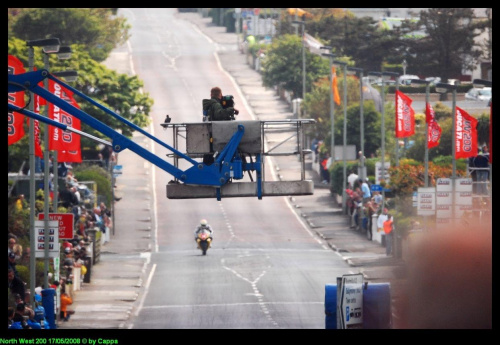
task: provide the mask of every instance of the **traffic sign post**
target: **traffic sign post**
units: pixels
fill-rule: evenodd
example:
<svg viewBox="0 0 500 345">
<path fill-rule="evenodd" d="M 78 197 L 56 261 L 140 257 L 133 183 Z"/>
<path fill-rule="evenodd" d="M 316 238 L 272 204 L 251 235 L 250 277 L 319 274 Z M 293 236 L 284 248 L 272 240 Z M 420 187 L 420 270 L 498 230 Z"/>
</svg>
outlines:
<svg viewBox="0 0 500 345">
<path fill-rule="evenodd" d="M 74 213 L 49 213 L 49 221 L 58 221 L 58 229 L 59 229 L 58 233 L 59 239 L 73 239 L 74 235 L 73 231 L 74 231 Z M 39 213 L 39 220 L 44 220 L 44 213 Z"/>
<path fill-rule="evenodd" d="M 342 278 L 337 278 L 339 289 L 337 289 L 337 304 L 338 308 L 337 317 L 337 329 L 346 329 L 363 328 L 363 274 L 353 274 L 351 275 L 343 275 Z"/>
<path fill-rule="evenodd" d="M 45 236 L 48 236 L 49 242 L 48 240 L 49 245 L 48 252 L 49 257 L 59 257 L 59 240 L 58 221 L 49 221 L 48 224 L 49 225 L 48 234 L 45 234 L 45 228 L 44 221 L 35 221 L 35 232 L 36 236 L 35 251 L 35 258 L 45 258 Z"/>
</svg>

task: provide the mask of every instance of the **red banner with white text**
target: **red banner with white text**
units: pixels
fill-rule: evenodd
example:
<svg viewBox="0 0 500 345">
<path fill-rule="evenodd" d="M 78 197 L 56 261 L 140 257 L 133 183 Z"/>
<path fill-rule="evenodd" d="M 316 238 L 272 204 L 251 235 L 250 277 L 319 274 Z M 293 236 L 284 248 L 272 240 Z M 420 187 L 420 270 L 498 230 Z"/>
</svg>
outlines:
<svg viewBox="0 0 500 345">
<path fill-rule="evenodd" d="M 435 113 L 430 103 L 426 103 L 426 122 L 428 127 L 428 131 L 427 144 L 429 149 L 435 147 L 439 145 L 439 141 L 442 133 L 442 130 L 435 118 Z"/>
<path fill-rule="evenodd" d="M 54 126 L 49 126 L 49 150 L 58 150 L 58 162 L 71 162 L 82 163 L 81 150 L 80 135 L 69 131 L 64 131 L 61 129 Z M 69 114 L 60 108 L 49 102 L 49 118 L 53 120 L 64 124 L 78 130 L 81 130 L 81 123 L 79 119 Z M 49 80 L 49 91 L 58 97 L 79 109 L 79 106 L 73 97 L 73 93 L 54 81 Z"/>
<path fill-rule="evenodd" d="M 414 111 L 411 106 L 413 100 L 398 90 L 396 92 L 396 116 L 395 137 L 400 138 L 412 136 L 415 132 L 415 124 Z"/>
<path fill-rule="evenodd" d="M 466 112 L 462 109 L 456 106 L 455 122 L 456 132 L 455 130 L 456 150 L 455 159 L 472 157 L 476 156 L 478 152 L 477 147 L 477 124 L 478 120 L 473 117 Z"/>
<path fill-rule="evenodd" d="M 16 112 L 12 112 L 8 111 L 8 145 L 14 144 L 18 141 L 25 135 L 24 126 L 24 121 L 25 117 L 21 114 Z M 8 55 L 8 74 L 18 74 L 25 73 L 24 67 L 21 61 L 16 57 L 12 55 Z M 25 106 L 24 96 L 25 92 L 22 91 L 14 93 L 8 93 L 8 103 L 13 104 L 21 108 Z"/>
</svg>

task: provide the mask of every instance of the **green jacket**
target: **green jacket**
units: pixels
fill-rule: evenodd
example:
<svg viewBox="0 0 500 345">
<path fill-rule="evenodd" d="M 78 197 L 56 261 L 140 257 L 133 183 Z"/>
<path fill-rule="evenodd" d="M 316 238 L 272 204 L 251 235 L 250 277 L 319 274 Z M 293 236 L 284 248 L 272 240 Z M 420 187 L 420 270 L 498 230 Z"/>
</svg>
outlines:
<svg viewBox="0 0 500 345">
<path fill-rule="evenodd" d="M 217 98 L 213 98 L 211 99 L 202 99 L 203 112 L 207 111 L 208 121 L 221 121 L 234 120 L 234 107 L 229 107 L 224 109 Z"/>
</svg>

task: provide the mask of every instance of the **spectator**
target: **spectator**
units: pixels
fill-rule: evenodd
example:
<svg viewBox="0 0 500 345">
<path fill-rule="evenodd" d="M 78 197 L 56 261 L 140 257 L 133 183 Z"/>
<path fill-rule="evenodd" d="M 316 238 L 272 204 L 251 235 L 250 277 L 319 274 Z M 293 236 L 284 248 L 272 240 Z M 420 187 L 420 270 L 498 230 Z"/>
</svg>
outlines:
<svg viewBox="0 0 500 345">
<path fill-rule="evenodd" d="M 26 247 L 25 249 L 24 247 L 23 253 L 21 257 L 20 264 L 27 266 L 29 266 L 31 253 L 31 249 L 30 247 Z"/>
<path fill-rule="evenodd" d="M 474 159 L 474 165 L 476 169 L 477 183 L 477 194 L 488 195 L 488 186 L 489 164 L 489 155 L 488 148 L 485 144 L 482 149 Z"/>
<path fill-rule="evenodd" d="M 16 202 L 16 209 L 17 211 L 21 211 L 22 209 L 26 207 L 26 203 L 25 199 L 24 194 L 20 194 Z"/>
<path fill-rule="evenodd" d="M 70 315 L 74 314 L 74 311 L 70 310 L 68 310 L 68 305 L 72 305 L 73 301 L 70 295 L 66 293 L 66 289 L 62 289 L 61 291 L 61 295 L 60 308 L 61 308 L 60 313 L 60 317 L 63 321 L 67 321 L 70 319 Z"/>
<path fill-rule="evenodd" d="M 387 220 L 383 223 L 384 233 L 385 233 L 386 251 L 386 255 L 388 256 L 392 255 L 393 235 L 393 222 L 392 215 L 389 213 L 387 216 Z"/>
<path fill-rule="evenodd" d="M 101 214 L 101 215 L 105 215 L 109 217 L 111 217 L 111 210 L 108 209 L 104 202 L 101 202 L 99 208 L 100 206 Z"/>
<path fill-rule="evenodd" d="M 22 326 L 23 329 L 30 329 L 30 327 L 28 325 L 27 320 L 25 320 L 25 312 L 26 312 L 25 308 L 25 304 L 21 302 L 16 305 L 15 313 L 13 318 L 12 321 L 15 322 L 19 322 Z"/>
<path fill-rule="evenodd" d="M 328 184 L 330 181 L 330 175 L 329 168 L 332 162 L 332 160 L 329 154 L 330 153 L 326 153 L 324 158 L 321 162 L 321 172 L 322 180 L 323 178 L 322 184 Z"/>
<path fill-rule="evenodd" d="M 77 203 L 80 204 L 81 202 L 81 197 L 80 193 L 76 187 L 74 186 L 72 187 L 71 188 L 71 192 L 75 195 L 77 199 Z"/>
<path fill-rule="evenodd" d="M 379 232 L 383 231 L 383 223 L 387 220 L 388 210 L 387 208 L 383 208 L 383 210 L 381 214 L 379 216 L 377 220 L 377 231 Z"/>
<path fill-rule="evenodd" d="M 16 260 L 16 256 L 14 252 L 12 252 L 8 254 L 8 268 L 13 270 L 15 276 L 19 276 L 16 266 L 17 265 Z"/>
<path fill-rule="evenodd" d="M 366 180 L 364 181 L 361 179 L 358 180 L 361 185 L 362 194 L 363 200 L 363 202 L 366 202 L 370 200 L 371 198 L 371 193 L 370 188 Z"/>
<path fill-rule="evenodd" d="M 349 185 L 352 190 L 354 190 L 355 186 L 355 182 L 359 179 L 358 175 L 353 171 L 351 171 L 351 172 L 347 178 Z"/>
<path fill-rule="evenodd" d="M 9 267 L 8 270 L 8 287 L 10 290 L 12 294 L 19 294 L 22 299 L 24 300 L 25 296 L 25 285 L 23 281 L 18 277 L 15 274 L 13 269 Z"/>
<path fill-rule="evenodd" d="M 65 257 L 62 266 L 64 267 L 66 274 L 66 276 L 67 280 L 71 280 L 72 275 L 73 271 L 73 267 L 75 267 L 75 264 L 74 253 L 73 249 L 67 248 L 64 249 Z"/>
<path fill-rule="evenodd" d="M 106 146 L 106 144 L 100 152 L 101 155 L 103 160 L 103 167 L 107 170 L 109 167 L 109 163 L 111 155 L 112 149 L 112 147 L 108 146 Z"/>
<path fill-rule="evenodd" d="M 74 205 L 78 205 L 78 200 L 75 194 L 71 191 L 71 187 L 67 184 L 66 184 L 65 188 L 60 191 L 59 194 L 59 199 L 61 202 L 62 206 L 68 209 Z"/>
<path fill-rule="evenodd" d="M 35 294 L 35 306 L 33 310 L 34 312 L 34 320 L 40 324 L 41 328 L 48 329 L 49 325 L 46 321 L 46 315 L 45 308 L 41 305 L 42 301 L 42 299 L 41 295 L 37 294 Z"/>
<path fill-rule="evenodd" d="M 373 201 L 367 201 L 366 206 L 365 213 L 367 217 L 367 226 L 368 238 L 372 240 L 373 235 L 372 231 L 373 223 L 373 215 L 377 214 L 378 208 L 378 204 Z"/>
<path fill-rule="evenodd" d="M 68 171 L 65 178 L 66 184 L 67 185 L 70 187 L 77 187 L 78 183 L 78 181 L 74 176 L 74 175 L 72 171 L 72 167 L 70 166 L 68 166 Z"/>
<path fill-rule="evenodd" d="M 9 250 L 8 254 L 13 253 L 15 254 L 15 252 L 14 248 L 17 242 L 15 238 L 9 238 Z"/>
<path fill-rule="evenodd" d="M 13 320 L 15 313 L 15 311 L 13 307 L 8 307 L 8 328 L 10 328 L 14 321 Z"/>
<path fill-rule="evenodd" d="M 373 198 L 372 196 L 373 201 L 379 205 L 383 204 L 382 203 L 382 196 L 380 192 L 378 191 L 374 191 L 373 194 Z"/>
<path fill-rule="evenodd" d="M 353 211 L 351 217 L 351 228 L 357 228 L 359 225 L 359 217 L 360 209 L 362 205 L 362 193 L 359 187 L 357 187 L 354 192 L 353 195 Z"/>
</svg>

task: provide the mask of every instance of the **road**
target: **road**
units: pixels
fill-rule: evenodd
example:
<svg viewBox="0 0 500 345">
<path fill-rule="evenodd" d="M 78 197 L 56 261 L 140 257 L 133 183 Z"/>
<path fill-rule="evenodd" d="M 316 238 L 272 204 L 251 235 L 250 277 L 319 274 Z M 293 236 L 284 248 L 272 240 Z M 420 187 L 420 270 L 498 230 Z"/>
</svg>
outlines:
<svg viewBox="0 0 500 345">
<path fill-rule="evenodd" d="M 155 246 L 151 254 L 151 270 L 140 305 L 130 320 L 130 328 L 169 329 L 324 329 L 324 289 L 326 284 L 334 284 L 338 276 L 353 273 L 346 262 L 332 252 L 318 236 L 311 233 L 293 211 L 285 197 L 252 198 L 206 199 L 172 200 L 166 198 L 165 186 L 173 177 L 154 167 L 150 182 L 146 180 L 143 193 L 151 193 L 151 209 Z M 127 50 L 131 54 L 134 71 L 144 82 L 144 90 L 155 101 L 151 114 L 152 122 L 150 132 L 168 143 L 170 139 L 160 126 L 168 113 L 177 122 L 199 122 L 201 118 L 201 100 L 208 97 L 211 87 L 220 86 L 225 94 L 233 94 L 240 111 L 239 120 L 252 120 L 251 113 L 245 108 L 235 84 L 219 66 L 215 51 L 226 48 L 213 43 L 189 22 L 176 19 L 176 9 L 135 9 L 119 9 L 132 25 L 131 36 Z M 204 257 L 196 247 L 193 236 L 193 230 L 201 218 L 207 219 L 216 232 L 213 246 Z M 168 151 L 155 143 L 150 149 L 164 158 Z"/>
</svg>

